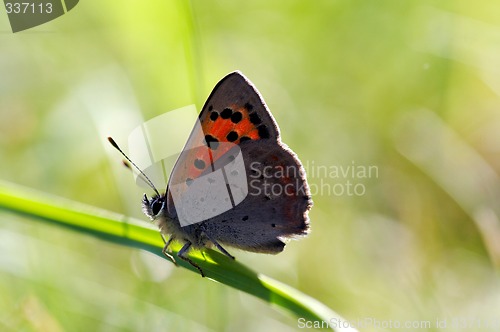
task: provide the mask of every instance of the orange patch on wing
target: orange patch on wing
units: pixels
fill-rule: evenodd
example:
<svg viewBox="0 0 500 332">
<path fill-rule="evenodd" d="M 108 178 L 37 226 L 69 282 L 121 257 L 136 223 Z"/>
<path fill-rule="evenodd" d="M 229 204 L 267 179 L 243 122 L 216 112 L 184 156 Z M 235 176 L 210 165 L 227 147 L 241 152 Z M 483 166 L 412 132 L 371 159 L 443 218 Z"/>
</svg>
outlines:
<svg viewBox="0 0 500 332">
<path fill-rule="evenodd" d="M 209 110 L 201 123 L 201 127 L 204 135 L 210 135 L 215 138 L 221 143 L 230 143 L 227 138 L 228 134 L 233 131 L 238 134 L 238 139 L 231 143 L 238 144 L 241 137 L 247 137 L 253 140 L 260 140 L 259 132 L 256 125 L 250 121 L 250 115 L 247 108 L 236 105 L 229 105 L 233 112 L 240 112 L 242 116 L 238 123 L 233 123 L 230 117 L 224 120 L 220 114 L 223 110 L 218 110 L 218 118 L 213 121 L 210 117 L 211 112 Z M 206 146 L 195 149 L 197 152 L 190 153 L 186 160 L 186 168 L 185 173 L 188 178 L 194 179 L 200 176 L 215 162 L 224 156 L 233 146 L 229 144 L 221 144 L 215 149 L 210 149 Z M 202 160 L 205 164 L 204 168 L 200 169 L 195 166 L 195 159 Z M 205 136 L 201 137 L 196 137 L 196 141 L 200 142 L 205 141 Z"/>
</svg>

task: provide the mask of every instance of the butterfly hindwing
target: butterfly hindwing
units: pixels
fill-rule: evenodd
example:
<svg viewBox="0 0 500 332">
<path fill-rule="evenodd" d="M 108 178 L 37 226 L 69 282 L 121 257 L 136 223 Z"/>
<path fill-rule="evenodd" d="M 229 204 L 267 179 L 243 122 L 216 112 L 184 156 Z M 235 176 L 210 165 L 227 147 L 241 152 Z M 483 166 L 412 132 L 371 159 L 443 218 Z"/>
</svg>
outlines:
<svg viewBox="0 0 500 332">
<path fill-rule="evenodd" d="M 248 194 L 242 202 L 227 212 L 203 222 L 207 232 L 212 237 L 225 244 L 249 251 L 268 253 L 278 253 L 282 251 L 285 245 L 283 239 L 307 234 L 309 228 L 308 211 L 312 204 L 303 168 L 296 156 L 285 146 L 268 140 L 246 142 L 240 145 L 244 161 L 247 168 Z"/>
</svg>

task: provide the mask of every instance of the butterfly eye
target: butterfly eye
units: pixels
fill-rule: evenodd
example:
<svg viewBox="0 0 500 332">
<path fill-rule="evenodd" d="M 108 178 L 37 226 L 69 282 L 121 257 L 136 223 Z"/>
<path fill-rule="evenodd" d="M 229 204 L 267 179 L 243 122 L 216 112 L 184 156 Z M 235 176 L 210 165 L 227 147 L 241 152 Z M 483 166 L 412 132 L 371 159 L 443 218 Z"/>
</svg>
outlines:
<svg viewBox="0 0 500 332">
<path fill-rule="evenodd" d="M 152 204 L 151 208 L 152 208 L 153 215 L 155 215 L 156 216 L 160 211 L 162 207 L 162 201 L 160 200 L 155 200 Z"/>
</svg>

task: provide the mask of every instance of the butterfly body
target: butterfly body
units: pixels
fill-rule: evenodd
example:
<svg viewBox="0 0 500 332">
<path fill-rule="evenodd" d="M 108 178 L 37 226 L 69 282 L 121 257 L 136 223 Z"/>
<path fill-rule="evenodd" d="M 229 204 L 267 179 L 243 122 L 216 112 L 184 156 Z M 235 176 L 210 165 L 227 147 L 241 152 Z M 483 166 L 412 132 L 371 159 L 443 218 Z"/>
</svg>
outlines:
<svg viewBox="0 0 500 332">
<path fill-rule="evenodd" d="M 200 130 L 194 129 L 172 171 L 165 193 L 149 198 L 145 195 L 142 203 L 144 213 L 157 224 L 162 234 L 171 236 L 165 245 L 164 253 L 176 262 L 168 251 L 168 246 L 173 239 L 185 243 L 177 255 L 198 268 L 203 277 L 203 271 L 186 256 L 191 247 L 200 249 L 215 246 L 229 257 L 234 258 L 222 247 L 225 245 L 252 252 L 275 254 L 283 251 L 286 239 L 307 235 L 309 228 L 308 210 L 313 206 L 303 167 L 297 157 L 281 140 L 278 126 L 259 93 L 241 72 L 233 72 L 224 77 L 216 86 L 204 106 L 199 116 Z M 206 178 L 210 180 L 210 175 L 225 169 L 224 178 L 227 182 L 227 189 L 242 193 L 245 188 L 245 195 L 231 197 L 229 208 L 220 213 L 207 215 L 203 220 L 185 225 L 181 222 L 183 213 L 189 213 L 192 208 L 184 210 L 182 206 L 176 205 L 175 198 L 188 191 L 193 182 Z M 241 174 L 241 169 L 227 168 L 237 157 L 241 158 L 245 174 Z M 246 183 L 238 185 L 230 185 L 233 178 L 242 177 Z"/>
</svg>

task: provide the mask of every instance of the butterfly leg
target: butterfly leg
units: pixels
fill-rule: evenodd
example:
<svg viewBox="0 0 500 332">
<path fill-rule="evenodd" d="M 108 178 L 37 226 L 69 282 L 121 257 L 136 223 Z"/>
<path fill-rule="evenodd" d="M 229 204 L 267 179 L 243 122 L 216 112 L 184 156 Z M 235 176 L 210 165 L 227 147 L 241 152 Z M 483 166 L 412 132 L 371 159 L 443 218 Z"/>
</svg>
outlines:
<svg viewBox="0 0 500 332">
<path fill-rule="evenodd" d="M 202 231 L 209 240 L 224 254 L 230 258 L 234 260 L 236 258 L 233 256 L 225 249 L 214 239 L 207 233 L 205 229 L 202 228 Z"/>
<path fill-rule="evenodd" d="M 191 242 L 186 242 L 179 252 L 178 252 L 177 256 L 182 259 L 186 261 L 193 266 L 198 269 L 202 277 L 205 277 L 205 275 L 200 267 L 189 258 L 186 255 L 192 244 Z"/>
<path fill-rule="evenodd" d="M 175 239 L 174 236 L 171 236 L 167 241 L 165 238 L 163 234 L 161 232 L 160 234 L 162 239 L 164 243 L 164 248 L 163 246 L 162 252 L 165 256 L 177 266 L 178 266 L 177 262 L 176 262 L 174 257 L 168 250 L 168 248 L 172 241 Z"/>
</svg>

